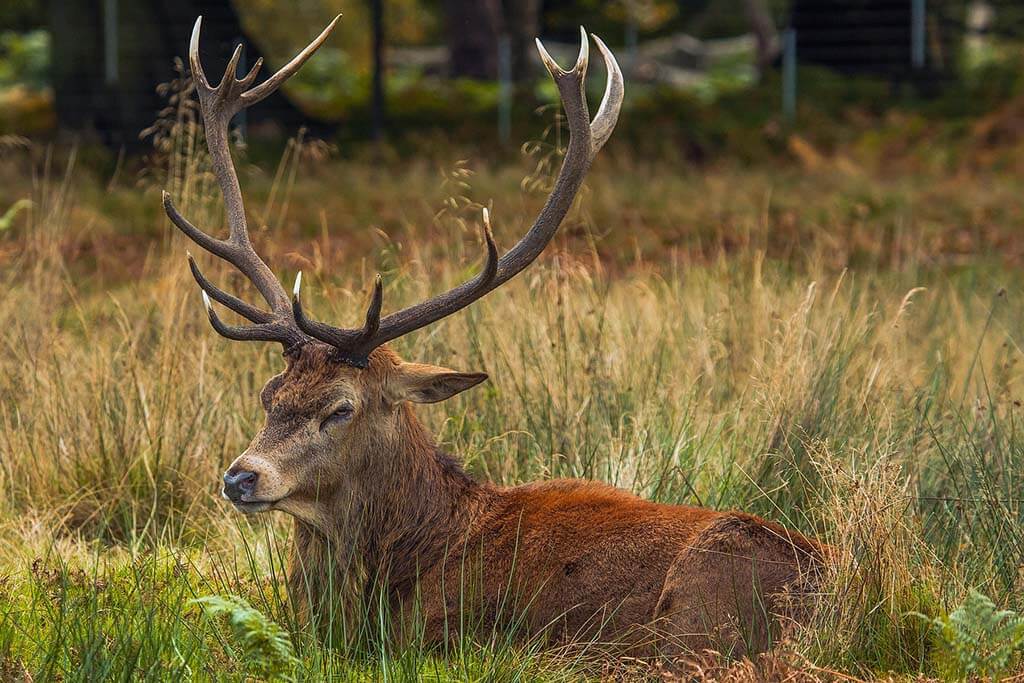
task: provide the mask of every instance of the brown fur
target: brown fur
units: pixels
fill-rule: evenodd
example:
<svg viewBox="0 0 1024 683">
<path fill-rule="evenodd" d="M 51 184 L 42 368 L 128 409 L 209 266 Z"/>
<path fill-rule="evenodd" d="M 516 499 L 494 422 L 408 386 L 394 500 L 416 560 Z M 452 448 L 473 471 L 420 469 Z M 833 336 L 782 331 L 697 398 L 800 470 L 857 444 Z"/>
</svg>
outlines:
<svg viewBox="0 0 1024 683">
<path fill-rule="evenodd" d="M 311 607 L 311 617 L 324 617 L 331 605 L 381 601 L 393 611 L 395 633 L 403 637 L 416 609 L 429 641 L 453 637 L 468 623 L 475 628 L 515 628 L 556 641 L 581 640 L 619 643 L 634 654 L 671 654 L 711 647 L 741 655 L 767 647 L 780 615 L 800 616 L 792 607 L 793 591 L 806 591 L 820 562 L 822 548 L 812 540 L 749 514 L 653 503 L 606 485 L 589 481 L 559 480 L 507 488 L 473 481 L 454 460 L 442 453 L 416 418 L 410 403 L 439 401 L 485 378 L 402 361 L 386 347 L 375 350 L 365 370 L 338 363 L 327 346 L 308 343 L 262 391 L 268 422 L 232 467 L 260 473 L 254 503 L 239 506 L 247 512 L 279 509 L 296 517 L 290 584 L 295 598 Z M 340 402 L 354 407 L 346 423 L 323 422 Z"/>
</svg>

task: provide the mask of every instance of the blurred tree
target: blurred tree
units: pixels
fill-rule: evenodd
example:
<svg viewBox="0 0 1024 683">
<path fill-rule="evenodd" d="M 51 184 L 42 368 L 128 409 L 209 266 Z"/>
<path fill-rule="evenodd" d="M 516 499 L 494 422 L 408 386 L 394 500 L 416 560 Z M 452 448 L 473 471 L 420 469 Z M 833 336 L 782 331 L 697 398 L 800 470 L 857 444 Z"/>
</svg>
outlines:
<svg viewBox="0 0 1024 683">
<path fill-rule="evenodd" d="M 763 73 L 774 61 L 779 54 L 780 50 L 778 35 L 773 17 L 764 0 L 744 0 L 744 7 L 751 29 L 756 39 L 757 51 L 757 67 L 759 73 Z"/>
<path fill-rule="evenodd" d="M 227 0 L 51 0 L 48 5 L 49 28 L 52 35 L 52 79 L 57 117 L 62 128 L 95 132 L 104 143 L 132 147 L 140 145 L 139 132 L 151 124 L 164 104 L 155 91 L 155 85 L 173 79 L 173 58 L 186 55 L 190 32 L 197 15 L 204 15 L 202 50 L 206 71 L 211 78 L 219 79 L 235 44 L 241 42 L 246 45 L 246 61 L 252 61 L 254 53 L 234 7 Z M 249 122 L 271 121 L 290 130 L 307 123 L 308 119 L 279 92 L 246 114 Z"/>
<path fill-rule="evenodd" d="M 0 4 L 0 30 L 10 30 L 23 32 L 41 27 L 45 22 L 45 9 L 41 0 L 3 0 Z"/>
<path fill-rule="evenodd" d="M 500 0 L 445 0 L 444 8 L 446 15 L 451 77 L 495 80 L 498 76 L 498 51 L 499 39 L 504 27 L 504 18 Z"/>
<path fill-rule="evenodd" d="M 505 0 L 506 7 L 507 27 L 510 41 L 511 53 L 511 65 L 513 78 L 518 82 L 522 82 L 528 79 L 532 74 L 532 56 L 534 49 L 534 38 L 540 35 L 541 0 Z"/>
<path fill-rule="evenodd" d="M 388 90 L 387 77 L 394 64 L 389 58 L 388 49 L 394 46 L 436 45 L 445 41 L 441 0 L 293 0 L 286 3 L 279 0 L 231 0 L 241 16 L 243 26 L 270 61 L 289 59 L 296 45 L 300 45 L 341 10 L 343 18 L 336 27 L 331 40 L 286 86 L 286 90 L 305 111 L 320 120 L 339 121 L 355 107 L 362 110 L 368 102 L 372 118 L 384 119 L 383 114 L 373 115 L 373 109 L 383 110 Z M 380 129 L 382 125 L 371 126 L 371 132 Z M 410 76 L 410 70 L 401 75 Z"/>
</svg>

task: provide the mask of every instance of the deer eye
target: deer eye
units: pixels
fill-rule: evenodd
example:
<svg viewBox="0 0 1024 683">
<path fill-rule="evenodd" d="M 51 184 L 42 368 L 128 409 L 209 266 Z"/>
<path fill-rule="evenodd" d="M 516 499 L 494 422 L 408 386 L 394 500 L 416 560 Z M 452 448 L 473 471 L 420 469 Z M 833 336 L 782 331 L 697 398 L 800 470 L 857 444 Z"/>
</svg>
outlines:
<svg viewBox="0 0 1024 683">
<path fill-rule="evenodd" d="M 351 418 L 354 412 L 353 406 L 349 404 L 343 404 L 323 420 L 320 426 L 321 431 L 335 424 L 342 424 L 348 422 Z"/>
</svg>

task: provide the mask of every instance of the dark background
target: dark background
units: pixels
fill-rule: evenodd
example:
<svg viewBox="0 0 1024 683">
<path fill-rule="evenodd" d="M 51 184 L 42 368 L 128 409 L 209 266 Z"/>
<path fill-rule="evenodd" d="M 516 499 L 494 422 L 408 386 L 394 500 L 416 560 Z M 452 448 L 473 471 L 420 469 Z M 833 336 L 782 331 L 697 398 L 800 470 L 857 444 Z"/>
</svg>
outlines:
<svg viewBox="0 0 1024 683">
<path fill-rule="evenodd" d="M 334 37 L 281 94 L 246 114 L 245 133 L 276 138 L 305 127 L 321 137 L 352 141 L 389 139 L 399 143 L 413 131 L 434 130 L 492 142 L 513 142 L 535 108 L 550 100 L 551 92 L 532 45 L 533 36 L 542 36 L 558 57 L 571 61 L 579 23 L 604 37 L 618 55 L 630 83 L 626 138 L 635 144 L 652 125 L 667 124 L 676 148 L 697 159 L 719 152 L 730 133 L 708 119 L 718 119 L 731 128 L 757 130 L 768 124 L 802 125 L 821 142 L 837 135 L 831 130 L 815 136 L 815 117 L 839 117 L 853 105 L 875 113 L 895 106 L 917 108 L 933 119 L 952 120 L 991 111 L 1016 96 L 1018 39 L 1024 28 L 1024 8 L 1003 0 L 702 0 L 696 2 L 560 0 L 362 0 L 347 3 L 313 0 L 285 3 L 255 0 L 8 0 L 0 10 L 0 92 L 4 92 L 0 132 L 44 138 L 67 136 L 133 152 L 148 146 L 144 132 L 168 105 L 169 91 L 155 86 L 188 75 L 181 63 L 195 16 L 204 15 L 202 54 L 209 73 L 218 75 L 236 42 L 245 45 L 245 62 L 264 54 L 271 68 L 291 56 L 340 10 L 344 17 Z M 789 35 L 798 66 L 787 85 L 783 57 Z"/>
</svg>

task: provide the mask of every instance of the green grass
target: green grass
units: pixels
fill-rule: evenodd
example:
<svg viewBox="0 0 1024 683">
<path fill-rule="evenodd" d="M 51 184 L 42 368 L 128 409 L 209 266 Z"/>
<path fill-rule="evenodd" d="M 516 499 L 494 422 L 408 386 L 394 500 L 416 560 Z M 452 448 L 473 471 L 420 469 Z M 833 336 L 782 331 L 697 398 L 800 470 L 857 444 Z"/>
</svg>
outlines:
<svg viewBox="0 0 1024 683">
<path fill-rule="evenodd" d="M 893 173 L 880 178 L 830 162 L 811 171 L 715 168 L 703 174 L 614 155 L 596 165 L 581 203 L 550 250 L 528 273 L 460 315 L 396 343 L 405 358 L 490 373 L 490 383 L 420 414 L 474 475 L 507 484 L 558 476 L 599 478 L 660 501 L 750 510 L 816 535 L 835 546 L 825 591 L 811 620 L 766 661 L 700 665 L 736 681 L 757 668 L 859 677 L 939 675 L 939 640 L 918 613 L 941 618 L 976 588 L 1001 608 L 1024 611 L 1024 456 L 1022 368 L 1021 184 L 1010 174 Z M 326 642 L 302 624 L 281 583 L 290 527 L 282 516 L 242 519 L 216 495 L 219 475 L 260 425 L 259 387 L 282 363 L 275 348 L 225 342 L 210 331 L 183 259 L 186 243 L 159 214 L 158 187 L 167 186 L 198 225 L 218 226 L 217 197 L 187 136 L 177 134 L 138 183 L 129 171 L 105 178 L 49 160 L 40 149 L 10 154 L 0 165 L 0 208 L 32 200 L 0 238 L 0 574 L 0 679 L 248 679 L 264 665 L 242 633 L 195 604 L 205 596 L 238 596 L 288 633 L 298 663 L 279 666 L 278 675 L 303 680 L 576 680 L 581 677 L 657 678 L 657 670 L 635 662 L 607 662 L 585 644 L 553 651 L 482 632 L 441 649 L 388 643 L 386 623 L 358 616 Z M 292 147 L 277 173 L 246 166 L 243 181 L 260 247 L 287 281 L 301 267 L 317 314 L 341 322 L 355 320 L 374 271 L 385 273 L 387 305 L 397 307 L 468 275 L 479 261 L 478 207 L 491 201 L 499 244 L 507 248 L 535 214 L 544 192 L 518 187 L 524 174 L 544 181 L 531 162 L 490 167 L 449 160 L 387 164 L 322 161 L 317 147 Z M 237 289 L 239 279 L 204 257 L 204 271 Z"/>
</svg>

